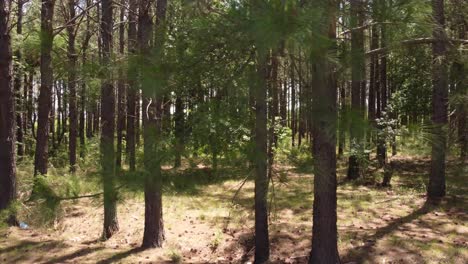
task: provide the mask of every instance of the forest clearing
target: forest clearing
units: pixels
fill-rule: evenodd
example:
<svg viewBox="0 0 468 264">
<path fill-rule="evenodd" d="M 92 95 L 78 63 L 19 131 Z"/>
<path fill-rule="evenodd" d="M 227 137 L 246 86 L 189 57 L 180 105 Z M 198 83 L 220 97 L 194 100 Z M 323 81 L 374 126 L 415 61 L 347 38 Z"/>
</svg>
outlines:
<svg viewBox="0 0 468 264">
<path fill-rule="evenodd" d="M 400 263 L 468 263 L 468 66 L 468 1 L 458 0 L 38 0 L 0 0 L 0 263 L 298 263 L 321 264 Z"/>
<path fill-rule="evenodd" d="M 4 232 L 0 241 L 0 259 L 6 263 L 246 263 L 253 260 L 253 182 L 249 181 L 240 189 L 245 171 L 231 171 L 227 169 L 220 172 L 222 179 L 210 180 L 206 170 L 196 168 L 181 171 L 170 177 L 183 177 L 187 174 L 196 175 L 185 185 L 176 179 L 163 198 L 166 223 L 167 244 L 161 249 L 142 250 L 139 246 L 143 231 L 144 209 L 142 192 L 124 194 L 118 209 L 122 231 L 107 241 L 100 241 L 102 212 L 100 199 L 88 199 L 68 203 L 60 210 L 61 219 L 46 228 L 35 227 L 24 230 L 14 228 Z M 429 158 L 398 157 L 398 168 L 393 180 L 393 188 L 384 188 L 374 185 L 369 177 L 364 185 L 344 182 L 344 168 L 338 169 L 338 221 L 339 239 L 338 246 L 344 263 L 465 263 L 468 259 L 468 213 L 466 171 L 460 171 L 457 162 L 449 162 L 447 181 L 453 188 L 444 202 L 437 205 L 426 204 L 424 182 Z M 270 218 L 271 263 L 305 263 L 310 243 L 313 195 L 313 180 L 309 173 L 298 171 L 295 167 L 282 167 L 274 168 L 285 180 L 276 182 Z"/>
</svg>

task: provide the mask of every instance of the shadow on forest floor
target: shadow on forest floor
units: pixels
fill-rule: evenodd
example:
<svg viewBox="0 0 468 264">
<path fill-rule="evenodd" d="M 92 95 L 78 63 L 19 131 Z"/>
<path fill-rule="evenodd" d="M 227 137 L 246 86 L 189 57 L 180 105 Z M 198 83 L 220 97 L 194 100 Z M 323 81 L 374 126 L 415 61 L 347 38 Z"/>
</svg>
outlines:
<svg viewBox="0 0 468 264">
<path fill-rule="evenodd" d="M 11 263 L 150 263 L 169 263 L 177 259 L 184 263 L 243 263 L 252 260 L 254 251 L 254 224 L 253 203 L 254 183 L 247 175 L 247 169 L 220 168 L 215 174 L 210 168 L 199 167 L 190 169 L 163 169 L 165 182 L 164 197 L 164 209 L 166 241 L 163 248 L 143 250 L 137 246 L 141 244 L 144 222 L 144 203 L 142 197 L 124 193 L 118 207 L 120 231 L 108 241 L 95 240 L 101 235 L 103 214 L 99 204 L 89 200 L 64 204 L 62 217 L 55 229 L 43 229 L 32 226 L 31 230 L 9 229 L 10 235 L 6 240 L 0 235 L 0 262 Z M 365 185 L 354 183 L 344 183 L 338 186 L 338 217 L 339 249 L 343 262 L 370 263 L 424 263 L 429 261 L 452 263 L 465 263 L 468 259 L 468 233 L 466 208 L 466 185 L 462 171 L 457 164 L 447 163 L 447 186 L 448 194 L 441 204 L 435 205 L 425 203 L 425 185 L 429 163 L 425 160 L 401 160 L 396 169 L 391 188 L 382 188 L 377 185 Z M 299 173 L 293 167 L 275 167 L 274 184 L 269 196 L 271 257 L 272 263 L 306 263 L 311 246 L 313 191 L 313 175 L 306 173 Z M 344 165 L 340 164 L 338 177 L 342 180 L 346 173 Z"/>
</svg>

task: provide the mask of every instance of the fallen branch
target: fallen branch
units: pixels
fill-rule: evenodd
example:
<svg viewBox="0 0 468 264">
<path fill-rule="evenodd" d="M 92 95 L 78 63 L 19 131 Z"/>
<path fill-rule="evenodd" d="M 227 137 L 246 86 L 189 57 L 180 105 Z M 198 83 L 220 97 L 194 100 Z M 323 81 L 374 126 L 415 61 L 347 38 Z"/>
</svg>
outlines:
<svg viewBox="0 0 468 264">
<path fill-rule="evenodd" d="M 437 41 L 433 38 L 417 38 L 415 39 L 404 40 L 399 43 L 399 45 L 401 45 L 406 46 L 422 44 L 431 44 Z M 368 56 L 382 54 L 387 52 L 392 48 L 390 47 L 384 47 L 376 49 L 366 52 L 365 55 Z M 468 40 L 462 39 L 448 39 L 448 43 L 449 42 L 453 44 L 459 44 L 468 45 Z"/>
</svg>

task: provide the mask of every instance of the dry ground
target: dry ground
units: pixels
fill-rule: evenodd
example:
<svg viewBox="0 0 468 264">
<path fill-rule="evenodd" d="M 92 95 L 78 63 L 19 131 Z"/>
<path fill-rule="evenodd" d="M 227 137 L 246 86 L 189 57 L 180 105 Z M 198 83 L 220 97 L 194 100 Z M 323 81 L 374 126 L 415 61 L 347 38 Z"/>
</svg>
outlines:
<svg viewBox="0 0 468 264">
<path fill-rule="evenodd" d="M 235 195 L 244 177 L 226 178 L 222 180 L 194 182 L 185 186 L 178 186 L 179 191 L 174 191 L 163 198 L 166 236 L 167 240 L 163 248 L 141 251 L 139 247 L 142 238 L 144 215 L 144 205 L 141 193 L 125 194 L 119 204 L 118 211 L 120 232 L 106 242 L 99 241 L 103 213 L 99 199 L 82 199 L 76 202 L 68 202 L 62 206 L 61 217 L 48 227 L 33 226 L 26 230 L 12 228 L 0 230 L 0 263 L 170 263 L 174 262 L 191 263 L 244 263 L 252 260 L 253 252 L 253 182 L 247 181 L 241 190 Z M 369 176 L 357 185 L 340 181 L 338 189 L 338 211 L 339 249 L 343 263 L 468 263 L 468 186 L 466 182 L 467 170 L 454 162 L 449 165 L 448 196 L 438 205 L 426 204 L 424 192 L 428 160 L 403 157 L 398 157 L 392 188 L 381 188 L 373 183 L 374 178 Z M 274 193 L 271 197 L 270 231 L 272 263 L 304 263 L 311 246 L 312 198 L 312 176 L 290 167 L 278 167 Z M 345 173 L 342 167 L 339 172 L 340 180 Z M 247 171 L 238 173 L 245 175 Z"/>
</svg>

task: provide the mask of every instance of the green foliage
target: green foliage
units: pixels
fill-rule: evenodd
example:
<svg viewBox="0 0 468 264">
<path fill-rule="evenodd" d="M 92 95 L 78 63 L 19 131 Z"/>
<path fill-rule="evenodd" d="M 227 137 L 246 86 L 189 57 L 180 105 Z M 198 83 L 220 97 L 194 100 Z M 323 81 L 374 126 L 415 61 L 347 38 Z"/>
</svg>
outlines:
<svg viewBox="0 0 468 264">
<path fill-rule="evenodd" d="M 291 150 L 288 156 L 288 160 L 295 166 L 296 166 L 298 170 L 306 172 L 311 172 L 313 168 L 313 158 L 311 154 L 311 150 L 309 145 L 307 144 L 301 144 L 300 146 L 291 148 Z"/>
</svg>

